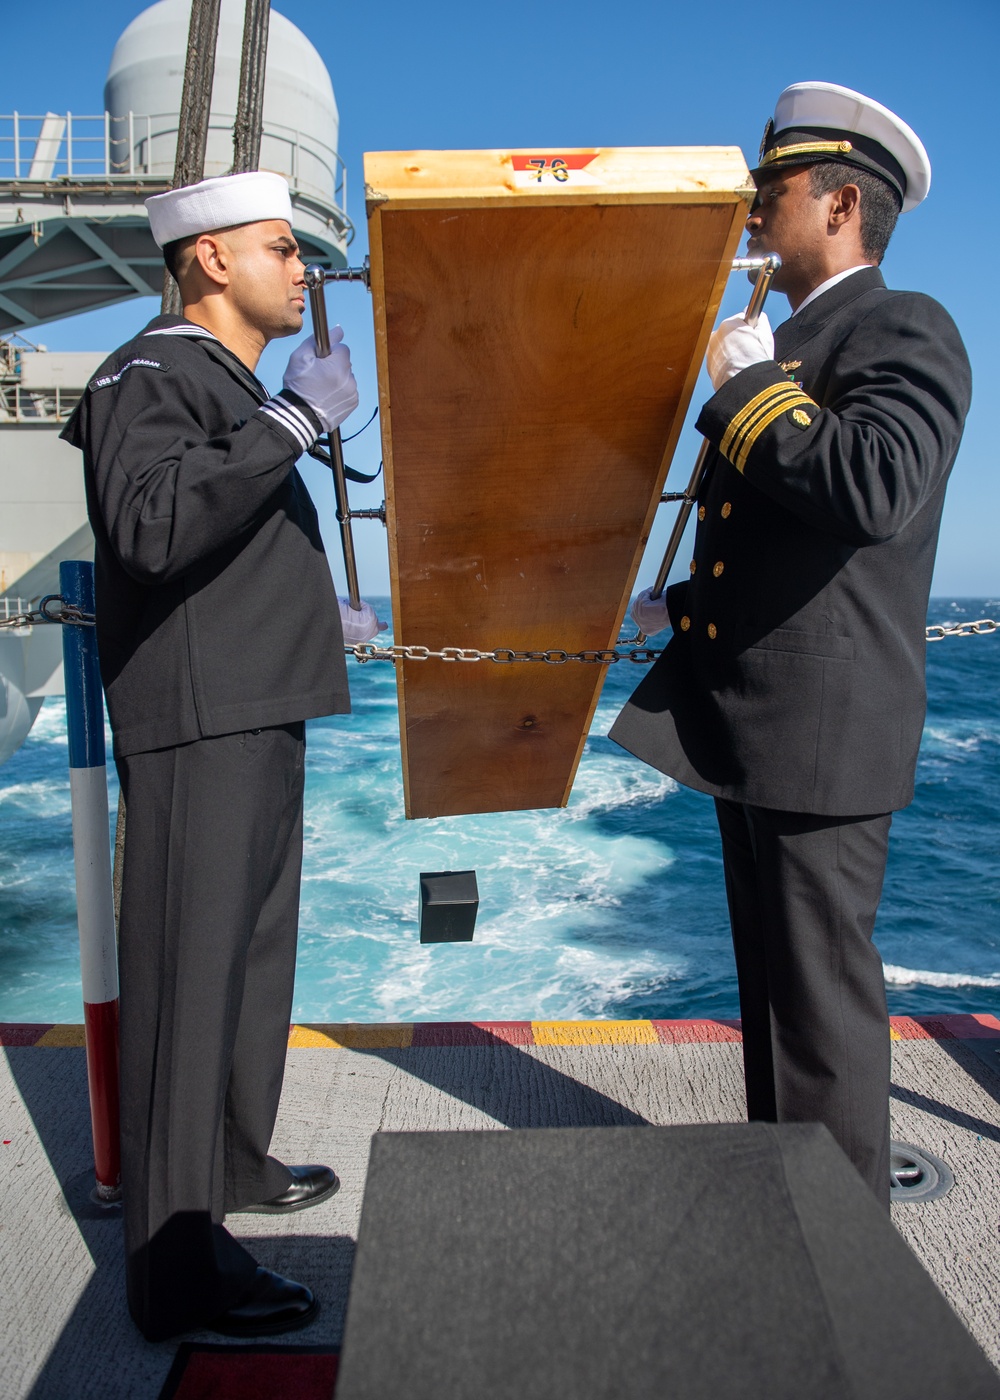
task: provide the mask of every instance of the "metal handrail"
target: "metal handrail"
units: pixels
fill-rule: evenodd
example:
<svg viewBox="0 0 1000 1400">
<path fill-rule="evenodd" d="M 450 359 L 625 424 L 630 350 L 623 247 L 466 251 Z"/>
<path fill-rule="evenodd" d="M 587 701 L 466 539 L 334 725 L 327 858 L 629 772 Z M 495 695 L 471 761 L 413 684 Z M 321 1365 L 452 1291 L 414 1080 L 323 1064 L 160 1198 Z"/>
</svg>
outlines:
<svg viewBox="0 0 1000 1400">
<path fill-rule="evenodd" d="M 64 389 L 59 386 L 43 389 L 25 389 L 20 384 L 0 384 L 0 423 L 28 423 L 63 422 L 69 417 L 84 392 L 81 388 Z"/>
<path fill-rule="evenodd" d="M 15 112 L 0 115 L 0 180 L 31 181 L 75 180 L 127 181 L 138 176 L 149 176 L 152 139 L 177 134 L 177 113 L 142 114 L 131 112 L 121 116 L 64 113 L 28 114 Z M 347 196 L 347 169 L 338 152 L 318 138 L 277 122 L 264 122 L 263 137 L 280 142 L 288 148 L 288 176 L 291 189 L 328 202 L 329 190 L 303 178 L 303 156 L 318 162 L 326 172 L 333 187 L 333 207 L 346 216 Z M 210 131 L 231 131 L 234 117 L 216 113 L 208 126 Z M 33 165 L 43 167 L 44 173 L 31 174 Z M 171 174 L 164 164 L 163 175 Z"/>
</svg>

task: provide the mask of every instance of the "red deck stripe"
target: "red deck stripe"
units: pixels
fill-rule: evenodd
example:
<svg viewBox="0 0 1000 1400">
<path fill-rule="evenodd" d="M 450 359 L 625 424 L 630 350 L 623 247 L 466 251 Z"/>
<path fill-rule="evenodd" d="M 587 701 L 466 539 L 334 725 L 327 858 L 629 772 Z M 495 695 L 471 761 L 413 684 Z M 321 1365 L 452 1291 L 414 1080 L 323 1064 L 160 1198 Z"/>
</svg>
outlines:
<svg viewBox="0 0 1000 1400">
<path fill-rule="evenodd" d="M 742 1040 L 739 1020 L 695 1021 L 673 1020 L 654 1020 L 652 1024 L 661 1043 L 672 1044 L 733 1043 Z"/>
<path fill-rule="evenodd" d="M 0 1046 L 33 1046 L 49 1030 L 53 1028 L 53 1023 L 0 1023 Z"/>
<path fill-rule="evenodd" d="M 499 1043 L 522 1046 L 535 1044 L 531 1021 L 413 1022 L 412 1045 L 422 1047 L 488 1046 Z M 948 1013 L 935 1016 L 891 1017 L 892 1030 L 899 1040 L 1000 1040 L 1000 1018 L 987 1013 Z M 739 1020 L 654 1020 L 650 1022 L 660 1044 L 736 1043 L 741 1040 Z M 19 1047 L 35 1046 L 51 1030 L 61 1028 L 53 1023 L 0 1023 L 0 1046 Z"/>
<path fill-rule="evenodd" d="M 514 1045 L 532 1045 L 534 1041 L 531 1022 L 493 1022 L 457 1023 L 415 1023 L 413 1031 L 412 1046 L 429 1047 L 486 1046 L 502 1043 Z"/>
</svg>

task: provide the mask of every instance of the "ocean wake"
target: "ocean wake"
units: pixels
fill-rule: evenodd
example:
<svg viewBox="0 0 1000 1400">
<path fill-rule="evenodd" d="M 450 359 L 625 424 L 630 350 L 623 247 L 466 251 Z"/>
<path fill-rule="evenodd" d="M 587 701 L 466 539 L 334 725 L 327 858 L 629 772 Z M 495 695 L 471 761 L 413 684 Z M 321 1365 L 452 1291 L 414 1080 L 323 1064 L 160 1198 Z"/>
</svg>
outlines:
<svg viewBox="0 0 1000 1400">
<path fill-rule="evenodd" d="M 1000 987 L 1000 975 L 984 976 L 962 973 L 950 973 L 925 970 L 917 970 L 886 964 L 883 969 L 887 985 L 902 987 L 921 986 L 940 988 L 957 988 L 970 987 L 993 988 Z"/>
</svg>

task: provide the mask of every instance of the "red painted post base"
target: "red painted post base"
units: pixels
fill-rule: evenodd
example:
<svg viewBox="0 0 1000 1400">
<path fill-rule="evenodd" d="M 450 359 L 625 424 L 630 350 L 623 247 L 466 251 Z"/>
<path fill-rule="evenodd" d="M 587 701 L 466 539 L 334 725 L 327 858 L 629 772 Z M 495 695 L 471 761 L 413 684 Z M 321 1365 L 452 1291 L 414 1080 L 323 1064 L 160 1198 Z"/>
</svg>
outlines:
<svg viewBox="0 0 1000 1400">
<path fill-rule="evenodd" d="M 109 1201 L 118 1199 L 120 1192 L 120 1127 L 118 1023 L 119 1002 L 115 1000 L 84 1005 L 87 1064 L 97 1188 L 98 1196 Z"/>
</svg>

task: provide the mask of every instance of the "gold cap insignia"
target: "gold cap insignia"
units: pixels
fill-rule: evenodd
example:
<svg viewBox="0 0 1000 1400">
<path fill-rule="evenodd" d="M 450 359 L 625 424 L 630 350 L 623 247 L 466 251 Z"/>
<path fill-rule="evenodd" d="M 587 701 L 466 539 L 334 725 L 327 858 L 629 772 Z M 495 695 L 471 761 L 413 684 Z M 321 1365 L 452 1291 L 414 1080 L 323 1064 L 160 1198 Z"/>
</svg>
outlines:
<svg viewBox="0 0 1000 1400">
<path fill-rule="evenodd" d="M 797 408 L 792 411 L 791 415 L 794 422 L 802 427 L 807 427 L 811 425 L 812 420 L 808 414 L 804 410 Z"/>
</svg>

